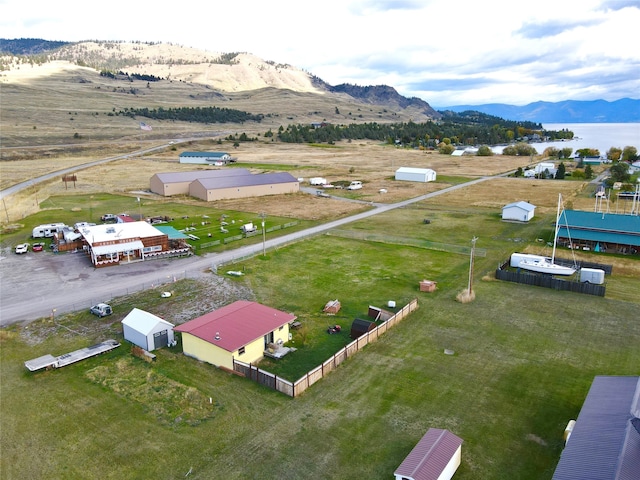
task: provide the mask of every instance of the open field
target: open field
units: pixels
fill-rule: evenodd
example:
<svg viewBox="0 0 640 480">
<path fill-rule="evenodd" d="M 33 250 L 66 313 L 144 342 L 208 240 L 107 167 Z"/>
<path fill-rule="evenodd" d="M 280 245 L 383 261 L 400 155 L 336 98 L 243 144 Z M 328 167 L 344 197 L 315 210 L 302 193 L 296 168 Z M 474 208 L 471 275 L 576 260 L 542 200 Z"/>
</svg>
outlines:
<svg viewBox="0 0 640 480">
<path fill-rule="evenodd" d="M 462 479 L 550 479 L 562 447 L 562 433 L 568 419 L 576 417 L 594 374 L 638 375 L 640 327 L 635 320 L 639 300 L 634 294 L 622 299 L 598 298 L 492 281 L 490 273 L 505 253 L 548 231 L 549 215 L 525 227 L 501 222 L 492 213 L 431 207 L 426 203 L 352 225 L 355 231 L 384 232 L 392 225 L 402 225 L 403 234 L 464 244 L 476 233 L 487 256 L 476 258 L 475 302 L 458 304 L 454 296 L 467 285 L 468 259 L 465 255 L 325 236 L 298 243 L 236 266 L 245 268 L 246 276 L 228 281 L 178 282 L 172 287 L 174 295 L 162 306 L 155 290 L 115 300 L 116 315 L 99 320 L 85 312 L 1 330 L 2 387 L 0 394 L 4 414 L 0 419 L 3 443 L 1 470 L 4 478 L 176 478 L 188 474 L 193 478 L 388 478 L 428 427 L 449 428 L 464 439 L 462 464 L 455 477 Z M 119 320 L 135 305 L 178 323 L 209 308 L 241 298 L 253 299 L 296 313 L 308 331 L 306 338 L 293 337 L 299 351 L 282 360 L 304 359 L 324 337 L 327 323 L 343 323 L 346 332 L 339 338 L 345 342 L 350 319 L 364 314 L 369 304 L 382 306 L 391 298 L 400 304 L 418 296 L 421 308 L 380 339 L 295 400 L 180 355 L 180 347 L 160 350 L 153 365 L 131 357 L 127 347 L 60 370 L 29 374 L 22 362 L 46 353 L 60 354 L 105 338 L 121 338 Z M 339 298 L 344 309 L 336 319 L 318 313 L 327 299 Z M 417 282 L 425 277 L 439 281 L 435 294 L 418 293 Z M 427 210 L 433 221 L 429 226 L 420 223 Z M 637 272 L 621 279 L 637 285 Z M 443 355 L 444 348 L 456 354 Z"/>
</svg>

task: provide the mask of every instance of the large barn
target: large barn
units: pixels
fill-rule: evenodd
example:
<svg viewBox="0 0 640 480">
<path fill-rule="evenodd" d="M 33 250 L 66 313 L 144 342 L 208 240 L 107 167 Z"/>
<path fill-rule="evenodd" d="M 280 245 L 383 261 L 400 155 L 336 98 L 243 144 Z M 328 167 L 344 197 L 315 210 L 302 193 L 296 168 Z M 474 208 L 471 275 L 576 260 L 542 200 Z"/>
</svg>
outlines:
<svg viewBox="0 0 640 480">
<path fill-rule="evenodd" d="M 434 170 L 425 168 L 401 167 L 396 170 L 395 175 L 395 180 L 407 181 L 420 182 L 430 182 L 436 180 L 436 173 Z"/>
<path fill-rule="evenodd" d="M 183 195 L 189 195 L 189 189 L 191 184 L 198 179 L 215 179 L 238 175 L 250 175 L 249 171 L 243 168 L 230 168 L 228 169 L 206 170 L 201 170 L 185 172 L 174 172 L 158 173 L 152 176 L 150 180 L 150 190 L 154 193 L 164 196 Z"/>
<path fill-rule="evenodd" d="M 565 210 L 559 221 L 558 230 L 558 244 L 576 249 L 636 255 L 640 254 L 640 215 L 627 215 L 571 210 Z"/>
<path fill-rule="evenodd" d="M 195 181 L 201 178 L 216 178 L 231 177 L 235 175 L 252 175 L 246 168 L 230 168 L 222 170 L 199 170 L 188 172 L 176 172 L 156 173 L 149 182 L 149 186 L 151 191 L 165 197 L 169 197 L 173 195 L 189 195 L 189 186 Z"/>
<path fill-rule="evenodd" d="M 285 172 L 274 173 L 239 175 L 220 178 L 200 178 L 191 183 L 189 190 L 190 195 L 205 201 L 211 201 L 220 200 L 295 193 L 299 191 L 299 181 L 289 173 Z"/>
<path fill-rule="evenodd" d="M 232 369 L 234 358 L 248 364 L 262 359 L 271 344 L 283 344 L 289 341 L 289 324 L 296 320 L 296 316 L 255 302 L 245 301 L 238 301 L 180 325 L 174 330 L 182 333 L 183 352 L 187 355 L 216 366 Z"/>
</svg>

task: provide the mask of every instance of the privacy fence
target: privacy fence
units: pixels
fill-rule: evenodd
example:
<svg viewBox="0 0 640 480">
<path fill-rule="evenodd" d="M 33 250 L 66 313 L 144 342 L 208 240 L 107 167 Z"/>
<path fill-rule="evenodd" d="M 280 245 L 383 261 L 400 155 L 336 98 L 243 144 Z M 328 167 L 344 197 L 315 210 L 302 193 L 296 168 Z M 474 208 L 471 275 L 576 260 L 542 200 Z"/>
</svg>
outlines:
<svg viewBox="0 0 640 480">
<path fill-rule="evenodd" d="M 581 282 L 570 279 L 562 279 L 554 277 L 551 275 L 532 272 L 520 269 L 514 271 L 508 269 L 510 261 L 507 260 L 497 268 L 495 273 L 496 279 L 511 282 L 573 292 L 604 297 L 606 292 L 606 286 Z M 588 262 L 577 262 L 578 270 L 581 268 L 594 268 L 604 270 L 606 274 L 611 274 L 612 270 L 612 265 L 604 265 Z M 567 264 L 568 260 L 556 259 L 556 263 L 561 264 Z M 568 264 L 572 265 L 573 261 Z"/>
<path fill-rule="evenodd" d="M 308 372 L 295 382 L 291 382 L 259 368 L 254 365 L 234 360 L 234 371 L 239 374 L 256 382 L 292 397 L 298 396 L 325 376 L 334 370 L 343 362 L 369 344 L 374 342 L 391 328 L 397 324 L 418 308 L 418 302 L 415 298 L 395 314 L 375 328 L 359 337 L 344 347 L 320 365 Z"/>
</svg>

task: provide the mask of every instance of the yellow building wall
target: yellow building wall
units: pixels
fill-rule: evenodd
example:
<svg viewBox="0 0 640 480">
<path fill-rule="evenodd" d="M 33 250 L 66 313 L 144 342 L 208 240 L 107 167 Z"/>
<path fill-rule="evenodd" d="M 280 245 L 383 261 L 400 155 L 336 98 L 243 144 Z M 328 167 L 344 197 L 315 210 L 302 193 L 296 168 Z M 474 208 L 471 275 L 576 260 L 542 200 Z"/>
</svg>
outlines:
<svg viewBox="0 0 640 480">
<path fill-rule="evenodd" d="M 184 354 L 216 366 L 222 366 L 231 369 L 233 368 L 232 354 L 229 352 L 199 338 L 183 331 L 182 338 L 183 350 Z"/>
<path fill-rule="evenodd" d="M 231 352 L 227 351 L 188 333 L 182 332 L 182 342 L 184 354 L 216 366 L 220 366 L 233 369 L 233 358 L 245 363 L 255 363 L 263 358 L 265 348 L 264 337 L 259 338 L 245 346 L 243 355 L 238 350 Z M 279 339 L 283 344 L 289 341 L 289 325 L 285 324 L 283 327 L 274 331 L 274 343 L 278 343 Z"/>
</svg>

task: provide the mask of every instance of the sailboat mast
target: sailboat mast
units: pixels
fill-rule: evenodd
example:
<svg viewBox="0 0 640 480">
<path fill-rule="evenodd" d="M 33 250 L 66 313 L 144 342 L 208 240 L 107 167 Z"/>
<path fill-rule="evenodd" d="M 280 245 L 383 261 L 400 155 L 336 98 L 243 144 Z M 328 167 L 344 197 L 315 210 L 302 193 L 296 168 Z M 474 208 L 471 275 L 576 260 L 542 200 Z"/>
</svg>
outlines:
<svg viewBox="0 0 640 480">
<path fill-rule="evenodd" d="M 560 209 L 560 206 L 562 202 L 562 198 L 560 193 L 559 192 L 557 210 L 554 237 L 553 243 L 552 258 L 552 263 L 555 263 L 555 257 L 557 238 L 558 233 L 559 229 Z"/>
</svg>

